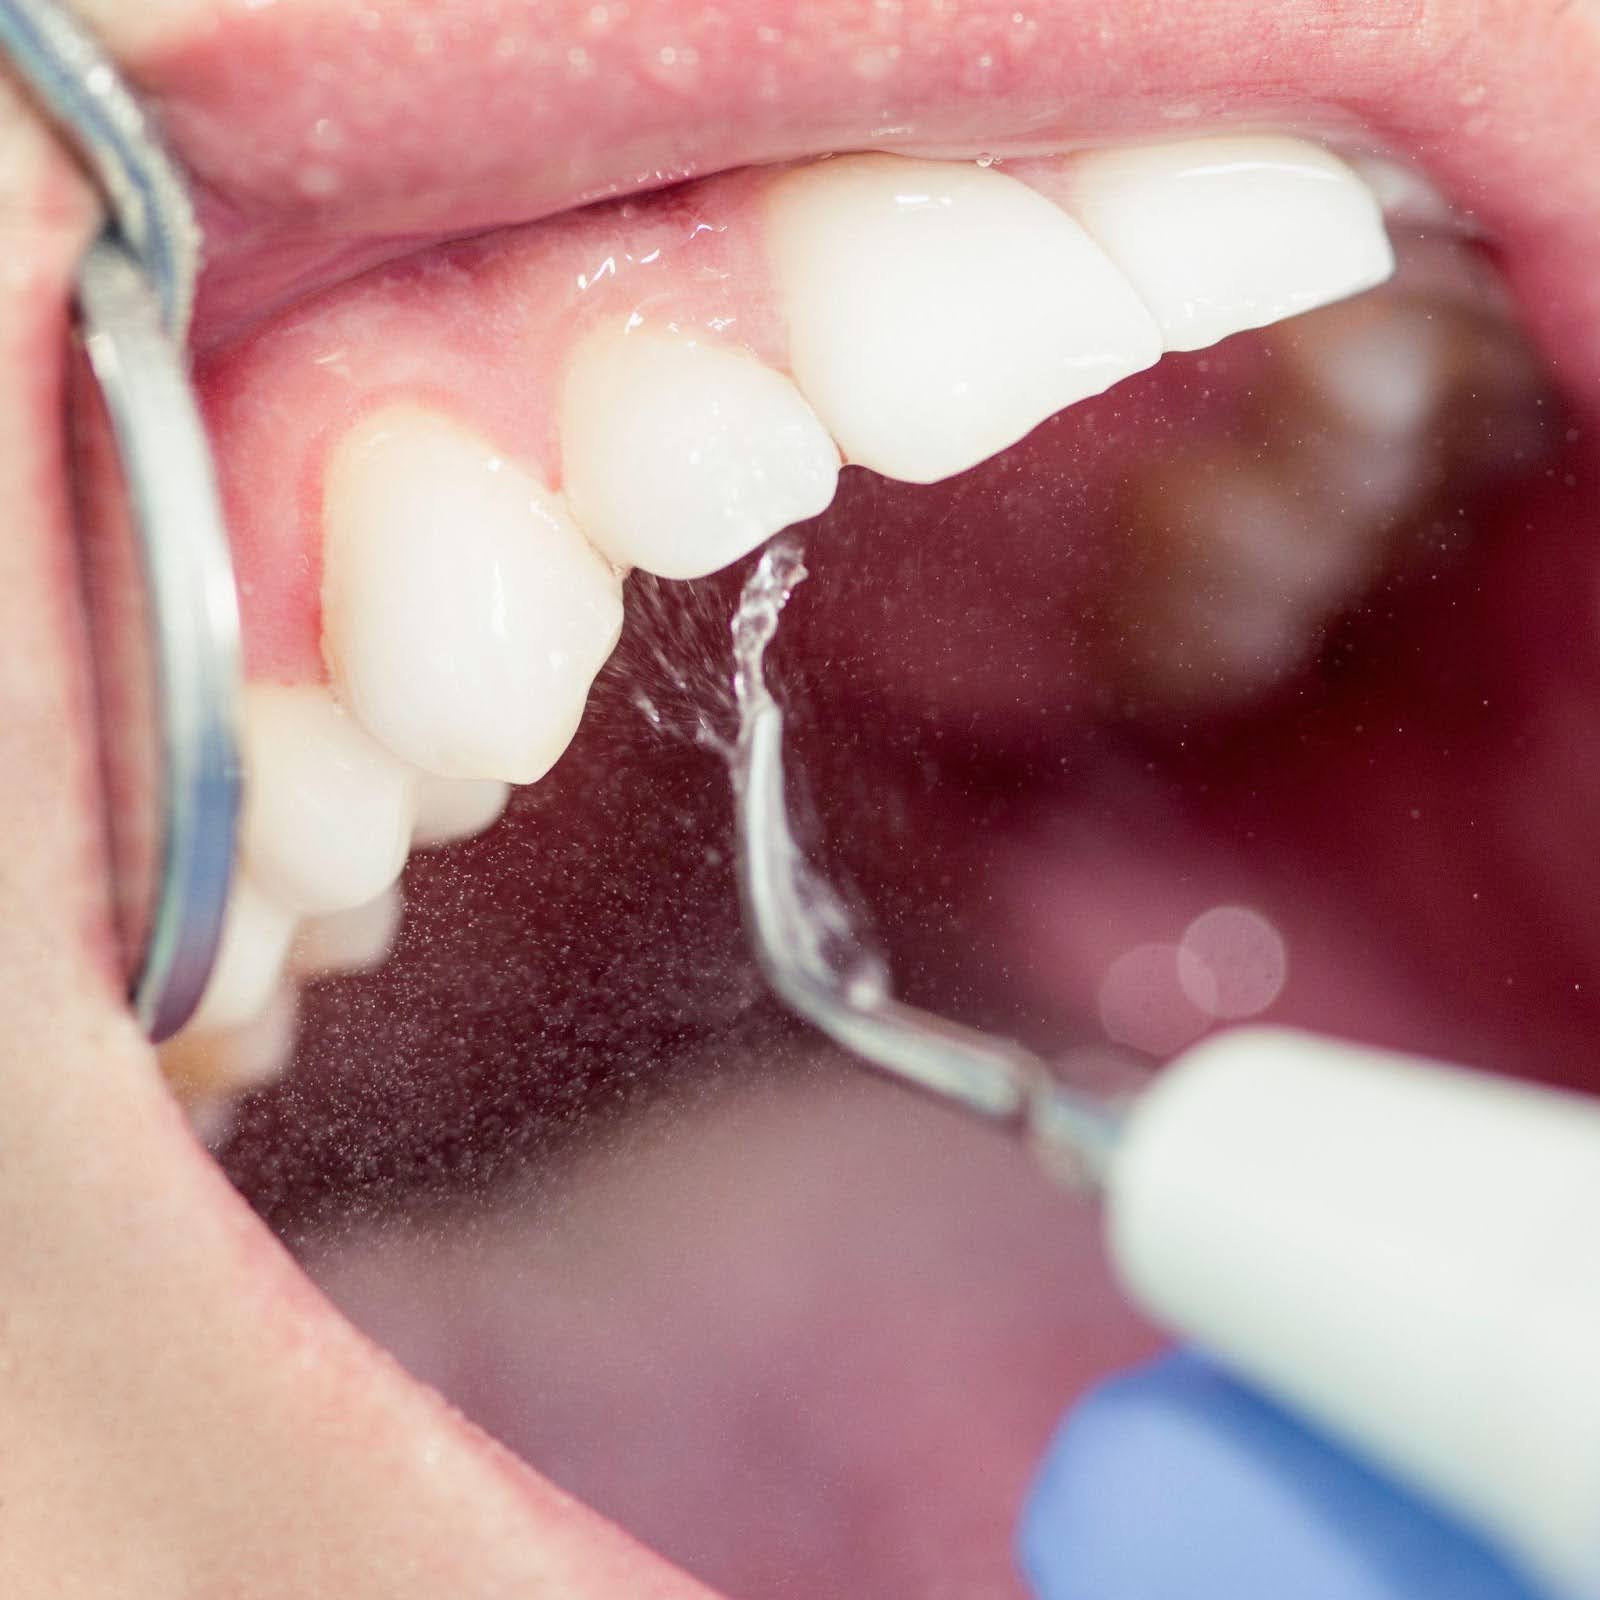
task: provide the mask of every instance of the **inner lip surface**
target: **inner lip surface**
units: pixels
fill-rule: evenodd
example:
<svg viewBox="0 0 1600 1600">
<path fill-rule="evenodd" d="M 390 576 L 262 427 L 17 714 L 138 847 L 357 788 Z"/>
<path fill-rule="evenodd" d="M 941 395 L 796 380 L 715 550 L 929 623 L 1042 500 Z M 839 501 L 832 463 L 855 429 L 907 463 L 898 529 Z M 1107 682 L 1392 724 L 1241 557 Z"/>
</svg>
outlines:
<svg viewBox="0 0 1600 1600">
<path fill-rule="evenodd" d="M 363 219 L 352 237 L 325 240 L 327 212 L 291 192 L 294 163 L 269 154 L 275 147 L 248 118 L 238 118 L 239 105 L 262 105 L 242 80 L 259 71 L 275 71 L 290 49 L 305 49 L 304 37 L 292 44 L 297 8 L 285 6 L 230 21 L 225 52 L 224 37 L 167 51 L 145 63 L 143 76 L 163 100 L 167 118 L 206 183 L 214 268 L 206 295 L 207 338 L 221 338 L 284 296 L 308 292 L 394 250 L 413 247 L 418 238 L 457 233 L 539 215 L 572 201 L 660 181 L 660 176 L 733 164 L 735 160 L 792 157 L 808 149 L 882 142 L 898 147 L 951 140 L 984 149 L 1045 148 L 1128 132 L 1150 132 L 1152 108 L 1179 110 L 1178 122 L 1205 126 L 1228 120 L 1301 126 L 1343 122 L 1353 114 L 1379 130 L 1396 149 L 1418 152 L 1454 194 L 1478 206 L 1491 232 L 1510 242 L 1509 265 L 1537 336 L 1559 345 L 1579 403 L 1598 348 L 1593 287 L 1600 274 L 1583 278 L 1573 269 L 1587 262 L 1596 207 L 1587 203 L 1582 174 L 1564 173 L 1534 200 L 1531 186 L 1520 181 L 1533 158 L 1508 147 L 1508 161 L 1488 178 L 1456 145 L 1463 118 L 1459 94 L 1479 77 L 1498 84 L 1511 81 L 1519 63 L 1495 64 L 1473 59 L 1466 32 L 1450 73 L 1440 72 L 1402 107 L 1382 104 L 1401 76 L 1391 62 L 1370 54 L 1355 28 L 1333 35 L 1325 61 L 1313 51 L 1307 76 L 1351 77 L 1355 91 L 1325 97 L 1343 109 L 1328 116 L 1305 111 L 1320 98 L 1315 83 L 1256 94 L 1234 82 L 1224 39 L 1216 40 L 1216 55 L 1171 50 L 1172 68 L 1161 68 L 1159 40 L 1171 37 L 1154 16 L 1143 42 L 1112 47 L 1097 61 L 1085 48 L 1055 50 L 1051 59 L 1057 69 L 1077 63 L 1079 76 L 1092 66 L 1100 77 L 1093 94 L 1075 100 L 1079 139 L 1057 139 L 1042 113 L 1030 107 L 1028 69 L 1018 67 L 1013 92 L 997 97 L 988 83 L 963 97 L 949 87 L 957 72 L 929 70 L 928 82 L 904 93 L 929 107 L 942 94 L 959 108 L 942 129 L 931 116 L 882 117 L 885 92 L 878 86 L 862 90 L 853 76 L 844 79 L 863 104 L 874 103 L 880 116 L 868 119 L 836 104 L 804 103 L 781 128 L 754 117 L 755 133 L 744 127 L 732 141 L 745 146 L 738 158 L 708 135 L 629 132 L 607 122 L 628 113 L 613 106 L 604 117 L 582 119 L 586 135 L 558 173 L 543 169 L 512 181 L 492 158 L 467 162 L 468 179 L 442 199 L 432 195 L 418 213 L 402 198 L 418 191 L 419 152 L 392 151 L 374 163 L 370 140 L 354 141 L 362 158 L 351 158 L 348 193 L 369 198 L 352 209 Z M 1520 579 L 1503 558 L 1496 567 L 1488 554 L 1471 578 L 1460 579 L 1455 599 L 1463 603 L 1501 577 L 1533 595 L 1528 602 L 1566 620 L 1551 634 L 1576 635 L 1580 597 L 1568 594 L 1552 576 L 1573 554 L 1554 543 L 1555 561 Z M 1306 792 L 1335 796 L 1344 780 L 1331 755 L 1315 748 L 1278 778 L 1277 794 L 1255 799 L 1258 821 Z M 331 994 L 317 1002 L 323 1014 L 323 1042 L 315 1047 L 326 1061 L 337 1039 L 379 1015 L 381 990 L 355 984 L 337 1001 Z M 1575 1054 L 1584 1019 L 1569 1012 L 1570 1023 L 1552 1032 L 1529 1032 L 1526 1066 L 1548 1070 L 1552 1061 L 1573 1063 L 1571 1076 L 1582 1077 L 1581 1057 Z M 1337 876 L 1340 856 L 1349 844 L 1332 805 L 1309 808 L 1308 841 L 1303 857 Z M 1538 98 L 1537 126 L 1570 135 L 1584 120 L 1582 66 L 1573 66 L 1570 96 L 1529 92 L 1526 104 Z M 449 873 L 505 872 L 502 857 L 509 854 L 514 869 L 517 844 L 486 840 L 465 863 L 431 869 L 441 880 L 444 899 L 450 895 Z M 647 124 L 665 102 L 682 127 L 695 118 L 699 100 L 669 86 L 662 91 L 664 102 L 619 97 Z M 1243 779 L 1210 791 L 1184 821 L 1201 828 L 1241 803 Z M 1449 725 L 1448 709 L 1422 667 L 1414 665 L 1405 693 L 1441 727 Z M 1440 787 L 1430 769 L 1455 770 L 1439 751 L 1410 752 L 1399 747 L 1388 752 L 1434 794 Z M 1157 802 L 1129 831 L 1154 856 L 1167 846 L 1169 813 Z M 1209 755 L 1223 771 L 1244 761 L 1249 729 L 1223 729 L 1209 741 Z M 285 113 L 304 127 L 315 127 L 318 95 L 325 95 L 330 109 L 357 100 L 345 82 L 337 88 L 309 89 L 306 99 Z M 1444 646 L 1460 642 L 1459 621 L 1444 605 L 1420 607 L 1423 639 L 1431 627 Z M 481 1078 L 461 1084 L 462 1097 L 485 1122 L 504 1113 L 491 1094 L 485 1102 Z M 973 127 L 975 104 L 992 113 L 999 98 L 1006 99 L 1014 125 L 1008 131 Z M 698 766 L 675 773 L 670 783 L 692 798 L 697 786 L 720 783 L 720 774 Z M 273 218 L 289 217 L 285 231 L 300 238 L 286 250 L 268 242 Z M 418 940 L 447 937 L 443 916 L 433 911 L 418 930 Z M 1525 947 L 1538 956 L 1540 907 L 1528 908 Z M 931 962 L 927 973 L 911 977 L 934 985 L 939 1002 L 949 999 L 942 982 L 946 970 Z M 1573 682 L 1587 686 L 1589 651 L 1581 664 L 1564 658 L 1559 666 Z M 806 138 L 795 129 L 808 116 L 827 122 L 833 136 Z M 1089 1342 L 1139 1338 L 1126 1328 L 1089 1328 Z M 581 759 L 574 770 L 571 783 L 591 801 L 602 780 L 584 778 Z M 252 1192 L 264 1211 L 273 1212 L 271 1187 L 257 1174 Z M 521 803 L 530 820 L 559 803 L 536 795 Z M 885 907 L 886 920 L 917 917 L 916 901 Z M 840 77 L 829 62 L 821 62 L 815 71 L 819 83 L 836 90 Z M 914 1154 L 907 1151 L 908 1189 L 924 1192 Z M 1200 768 L 1199 757 L 1167 753 L 1174 771 Z M 762 1141 L 745 1128 L 747 1147 L 776 1153 L 790 1147 Z M 1327 1024 L 1336 1027 L 1347 997 L 1329 996 Z M 711 935 L 736 949 L 738 929 L 729 921 Z M 670 1361 L 643 1363 L 637 1370 L 671 1377 Z M 994 1178 L 994 1192 L 1014 1202 L 1008 1179 Z M 394 62 L 379 52 L 372 57 L 375 70 L 388 73 Z M 511 988 L 520 980 L 517 967 L 505 967 L 500 980 Z M 517 194 L 511 217 L 500 214 L 506 191 Z M 986 1159 L 955 1136 L 958 1148 L 975 1163 Z M 1136 68 L 1146 70 L 1151 82 L 1130 88 Z M 592 1258 L 602 1257 L 578 1230 L 577 1238 Z M 504 1044 L 515 1049 L 517 1024 L 511 1024 Z M 294 1205 L 286 1199 L 281 1214 L 290 1227 Z M 371 1312 L 368 1326 L 382 1323 L 382 1306 Z M 1541 286 L 1560 284 L 1561 295 L 1541 293 Z M 577 1044 L 582 1046 L 582 1017 L 574 1019 Z M 841 1086 L 844 1102 L 863 1090 Z M 607 167 L 614 152 L 624 153 L 620 167 Z M 1240 834 L 1249 835 L 1250 817 L 1239 819 Z M 1507 8 L 1508 28 L 1516 38 L 1514 14 Z M 575 837 L 562 847 L 579 852 L 581 842 Z M 1140 32 L 1130 19 L 1123 40 Z M 939 1132 L 928 1131 L 929 1147 L 938 1146 Z M 622 1205 L 613 1190 L 601 1190 L 613 1204 Z M 1069 15 L 1052 15 L 1055 25 L 1064 27 Z M 1556 504 L 1548 520 L 1558 520 L 1564 506 Z M 1057 100 L 1074 98 L 1057 84 Z M 1339 714 L 1335 705 L 1323 713 L 1325 721 Z M 773 1593 L 785 1592 L 772 1573 Z M 993 27 L 999 16 L 979 13 Z M 946 928 L 941 935 L 947 942 L 958 936 Z M 1544 141 L 1535 136 L 1529 143 L 1537 151 Z M 825 1171 L 828 1163 L 818 1156 L 816 1170 Z M 1287 53 L 1291 42 L 1286 34 L 1279 42 Z M 942 1441 L 928 1440 L 926 1449 L 935 1450 Z M 1514 975 L 1520 982 L 1527 968 L 1518 967 Z M 1479 132 L 1492 142 L 1493 128 Z M 604 1151 L 594 1159 L 604 1169 Z"/>
</svg>

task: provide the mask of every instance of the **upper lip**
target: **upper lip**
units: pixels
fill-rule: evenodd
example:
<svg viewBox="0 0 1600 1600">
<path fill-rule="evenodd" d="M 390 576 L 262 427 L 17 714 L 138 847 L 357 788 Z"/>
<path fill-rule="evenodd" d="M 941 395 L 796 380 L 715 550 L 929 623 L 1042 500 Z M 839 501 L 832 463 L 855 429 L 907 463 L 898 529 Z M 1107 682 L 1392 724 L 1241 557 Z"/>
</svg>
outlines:
<svg viewBox="0 0 1600 1600">
<path fill-rule="evenodd" d="M 1548 348 L 1586 374 L 1600 363 L 1600 168 L 1572 156 L 1600 136 L 1600 54 L 1592 5 L 1568 4 L 1535 21 L 1519 0 L 1384 0 L 1281 13 L 1250 0 L 1181 7 L 1145 0 L 1091 17 L 1073 0 L 821 7 L 785 0 L 758 8 L 570 3 L 553 31 L 536 10 L 507 5 L 370 8 L 352 0 L 286 0 L 233 12 L 196 36 L 150 47 L 134 66 L 199 184 L 209 243 L 202 338 L 419 242 L 539 219 L 587 201 L 645 190 L 735 166 L 855 147 L 998 154 L 1058 150 L 1120 137 L 1231 124 L 1271 125 L 1389 147 L 1416 162 L 1505 249 L 1506 272 Z"/>
</svg>

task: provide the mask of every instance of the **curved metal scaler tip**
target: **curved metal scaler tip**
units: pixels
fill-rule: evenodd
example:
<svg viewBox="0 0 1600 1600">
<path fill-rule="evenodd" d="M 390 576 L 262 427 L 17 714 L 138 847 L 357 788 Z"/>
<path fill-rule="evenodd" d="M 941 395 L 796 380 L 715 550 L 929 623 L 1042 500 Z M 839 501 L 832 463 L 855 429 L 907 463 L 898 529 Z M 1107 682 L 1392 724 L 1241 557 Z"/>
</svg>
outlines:
<svg viewBox="0 0 1600 1600">
<path fill-rule="evenodd" d="M 1094 1185 L 1103 1173 L 1122 1120 L 1118 1106 L 1075 1092 L 1055 1079 L 1046 1064 L 1023 1047 L 902 1003 L 891 995 L 886 968 L 856 937 L 851 917 L 831 887 L 811 866 L 793 836 L 787 807 L 783 749 L 783 714 L 765 682 L 764 657 L 790 593 L 807 576 L 799 545 L 783 537 L 767 547 L 746 585 L 732 625 L 740 727 L 731 765 L 736 807 L 741 894 L 746 926 L 764 976 L 783 1002 L 843 1048 L 895 1078 L 977 1114 L 1023 1137 L 1044 1166 L 1061 1181 Z"/>
</svg>

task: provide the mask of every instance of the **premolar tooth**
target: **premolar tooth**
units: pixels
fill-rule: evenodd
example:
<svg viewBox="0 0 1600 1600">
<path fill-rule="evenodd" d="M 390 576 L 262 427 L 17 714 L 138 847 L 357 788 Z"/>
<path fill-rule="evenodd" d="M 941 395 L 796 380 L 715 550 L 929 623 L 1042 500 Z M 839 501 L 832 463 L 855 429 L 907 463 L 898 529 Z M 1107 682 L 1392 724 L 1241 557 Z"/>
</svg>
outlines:
<svg viewBox="0 0 1600 1600">
<path fill-rule="evenodd" d="M 198 1009 L 188 1026 L 200 1033 L 242 1027 L 263 1013 L 272 997 L 286 957 L 296 920 L 293 913 L 254 883 L 246 872 L 235 873 L 216 963 Z"/>
<path fill-rule="evenodd" d="M 379 745 L 322 685 L 254 684 L 247 687 L 243 718 L 247 781 L 242 853 L 256 881 L 284 905 L 303 913 L 327 913 L 367 903 L 395 881 L 405 862 L 413 822 L 416 773 Z"/>
<path fill-rule="evenodd" d="M 670 331 L 613 325 L 590 335 L 574 355 L 566 378 L 560 417 L 564 491 L 584 534 L 614 562 L 677 580 L 713 573 L 751 550 L 779 530 L 820 513 L 833 498 L 838 469 L 838 450 L 791 380 L 742 350 Z"/>
<path fill-rule="evenodd" d="M 454 780 L 428 776 L 422 779 L 418 787 L 412 844 L 414 848 L 429 848 L 451 843 L 480 834 L 492 826 L 503 813 L 509 797 L 509 786 L 498 780 Z"/>
<path fill-rule="evenodd" d="M 1105 254 L 1073 219 L 1034 190 L 990 167 L 862 154 L 796 168 L 775 182 L 768 198 L 770 241 L 790 336 L 790 362 L 801 389 L 851 460 L 903 481 L 930 482 L 968 468 L 1012 443 L 1047 417 L 1159 359 L 1161 340 L 1148 312 Z"/>
<path fill-rule="evenodd" d="M 445 418 L 416 407 L 397 405 L 358 424 L 337 446 L 328 469 L 325 503 L 324 645 L 341 696 L 373 734 L 399 756 L 428 772 L 447 777 L 530 782 L 543 775 L 562 753 L 576 728 L 593 678 L 616 642 L 622 622 L 621 579 L 575 528 L 559 498 L 485 441 Z"/>
<path fill-rule="evenodd" d="M 391 951 L 403 910 L 403 897 L 398 887 L 392 887 L 366 904 L 309 920 L 294 940 L 291 963 L 296 973 L 308 978 L 371 971 L 382 965 Z"/>
<path fill-rule="evenodd" d="M 1317 146 L 1284 136 L 1224 136 L 1175 142 L 1107 148 L 1072 157 L 1067 164 L 1062 199 L 1137 289 L 1160 325 L 1166 349 L 1198 349 L 1240 330 L 1261 326 L 1372 287 L 1391 275 L 1395 260 L 1373 192 L 1342 162 Z"/>
</svg>

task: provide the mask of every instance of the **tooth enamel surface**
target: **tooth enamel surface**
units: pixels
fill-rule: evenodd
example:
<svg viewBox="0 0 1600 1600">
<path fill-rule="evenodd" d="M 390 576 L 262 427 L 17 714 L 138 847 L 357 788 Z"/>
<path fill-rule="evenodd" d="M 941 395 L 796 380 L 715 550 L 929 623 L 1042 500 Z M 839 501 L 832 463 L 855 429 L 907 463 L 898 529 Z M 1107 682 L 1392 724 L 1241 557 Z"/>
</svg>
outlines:
<svg viewBox="0 0 1600 1600">
<path fill-rule="evenodd" d="M 1392 274 L 1394 259 L 1375 195 L 1343 162 L 1312 144 L 1281 136 L 1224 137 L 1107 149 L 1069 158 L 1066 203 L 1136 288 L 1160 326 L 1166 349 L 1201 348 L 1237 331 L 1261 326 L 1372 287 Z"/>
<path fill-rule="evenodd" d="M 391 408 L 359 424 L 337 446 L 329 465 L 325 494 L 324 648 L 340 695 L 370 732 L 404 760 L 441 777 L 531 782 L 544 774 L 564 750 L 578 724 L 592 679 L 616 643 L 622 619 L 620 578 L 575 527 L 559 498 L 484 440 L 434 413 L 408 406 Z"/>
<path fill-rule="evenodd" d="M 280 903 L 301 913 L 325 913 L 368 903 L 396 880 L 403 866 L 411 839 L 416 773 L 376 742 L 322 685 L 251 684 L 246 691 L 242 718 L 247 782 L 242 834 L 243 855 L 255 881 Z"/>
<path fill-rule="evenodd" d="M 370 971 L 382 965 L 391 951 L 403 910 L 403 898 L 398 888 L 393 886 L 367 904 L 309 920 L 295 937 L 291 959 L 293 970 L 305 978 Z"/>
<path fill-rule="evenodd" d="M 492 826 L 503 813 L 509 797 L 509 785 L 497 780 L 455 780 L 425 776 L 418 784 L 416 796 L 416 818 L 412 839 L 413 847 L 421 849 L 440 846 L 480 834 Z"/>
<path fill-rule="evenodd" d="M 565 495 L 586 536 L 614 562 L 675 580 L 703 576 L 735 561 L 781 529 L 822 512 L 834 496 L 839 451 L 791 380 L 741 350 L 670 331 L 614 325 L 589 336 L 572 358 L 564 389 L 560 423 Z"/>
<path fill-rule="evenodd" d="M 850 460 L 902 481 L 930 482 L 960 471 L 1005 448 L 1062 407 L 1091 395 L 1158 359 L 1162 342 L 1149 314 L 1129 285 L 1081 226 L 1043 196 L 993 168 L 865 154 L 817 162 L 779 177 L 768 197 L 769 244 L 790 338 L 790 364 L 801 389 Z"/>
<path fill-rule="evenodd" d="M 198 1033 L 239 1028 L 257 1018 L 268 1006 L 282 971 L 295 924 L 294 914 L 255 884 L 245 872 L 237 872 L 233 883 L 216 963 L 204 996 L 189 1026 Z"/>
<path fill-rule="evenodd" d="M 213 1096 L 232 1096 L 260 1086 L 280 1076 L 292 1058 L 298 1031 L 298 988 L 292 984 L 275 987 L 256 1016 L 242 1026 L 216 1032 L 187 1029 L 160 1049 L 161 1068 L 180 1097 L 198 1105 Z"/>
</svg>

